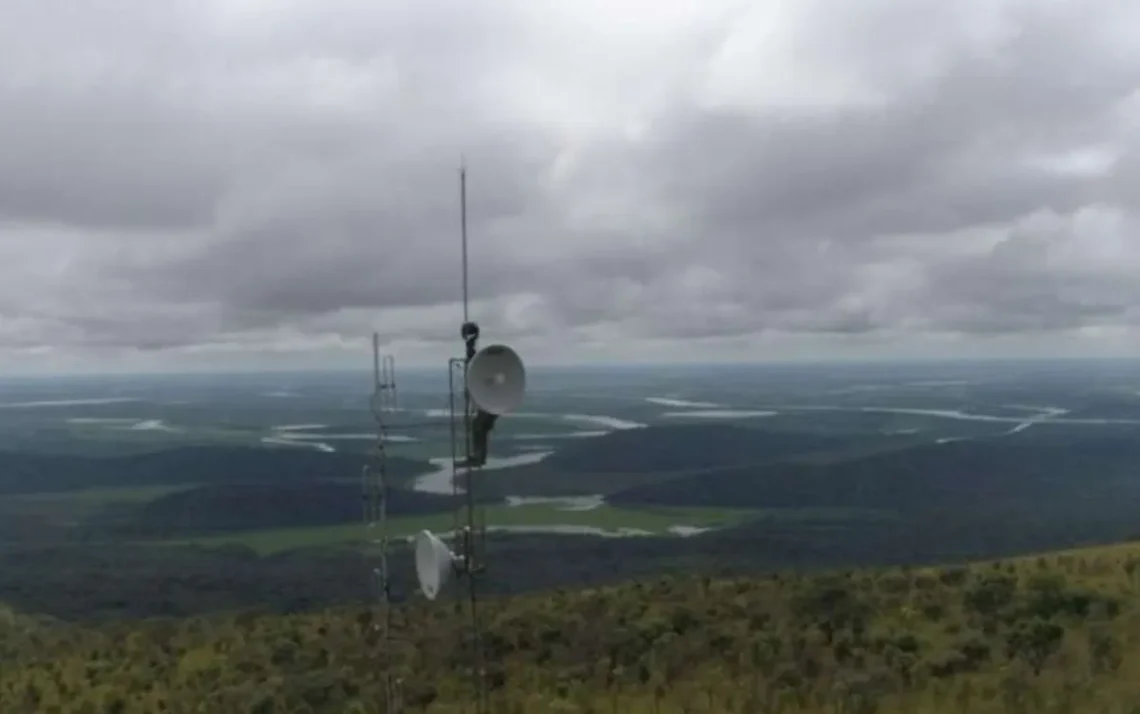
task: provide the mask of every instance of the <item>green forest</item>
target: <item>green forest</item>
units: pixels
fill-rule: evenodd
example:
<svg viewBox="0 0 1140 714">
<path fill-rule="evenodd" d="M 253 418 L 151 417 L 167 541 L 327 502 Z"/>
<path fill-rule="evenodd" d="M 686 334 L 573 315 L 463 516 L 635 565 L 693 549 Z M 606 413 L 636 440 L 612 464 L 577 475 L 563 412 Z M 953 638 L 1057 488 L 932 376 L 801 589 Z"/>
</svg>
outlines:
<svg viewBox="0 0 1140 714">
<path fill-rule="evenodd" d="M 1140 546 L 1110 546 L 995 562 L 995 558 L 1136 539 L 1140 494 L 1133 471 L 1139 452 L 1131 434 L 1071 435 L 1042 428 L 996 440 L 917 444 L 910 435 L 854 439 L 696 425 L 633 430 L 572 445 L 548 462 L 485 473 L 478 500 L 492 526 L 533 518 L 609 521 L 615 526 L 686 523 L 716 527 L 694 536 L 606 538 L 539 534 L 488 534 L 481 615 L 488 711 L 638 714 L 845 714 L 973 712 L 1130 712 L 1140 696 Z M 386 677 L 397 680 L 403 711 L 441 714 L 473 712 L 470 615 L 450 594 L 430 607 L 416 591 L 410 548 L 391 543 L 393 645 L 387 665 L 377 625 L 387 619 L 374 602 L 373 553 L 361 522 L 360 455 L 209 445 L 97 456 L 6 452 L 0 461 L 0 714 L 384 713 Z M 431 522 L 443 531 L 455 516 L 452 496 L 411 491 L 410 481 L 430 464 L 392 456 L 391 525 Z M 565 490 L 606 496 L 593 510 L 563 511 L 551 504 L 510 505 L 505 495 Z M 715 442 L 717 453 L 692 447 Z"/>
<path fill-rule="evenodd" d="M 1135 539 L 1140 492 L 1133 474 L 1140 452 L 1132 434 L 1033 429 L 1000 439 L 917 444 L 910 435 L 844 439 L 721 425 L 685 425 L 620 431 L 568 445 L 544 463 L 480 473 L 479 507 L 488 526 L 579 524 L 611 530 L 631 527 L 654 537 L 601 538 L 558 534 L 488 534 L 488 555 L 496 564 L 485 585 L 497 595 L 601 585 L 674 572 L 754 574 L 779 570 L 954 563 Z M 359 602 L 369 592 L 367 532 L 361 517 L 360 475 L 365 455 L 237 446 L 185 446 L 111 456 L 0 451 L 0 599 L 16 609 L 72 620 L 194 616 L 252 608 L 284 614 Z M 388 510 L 393 534 L 451 529 L 456 511 L 452 495 L 417 492 L 408 483 L 432 466 L 414 459 L 391 456 Z M 508 505 L 504 493 L 530 496 L 571 487 L 582 493 L 602 493 L 606 500 L 587 511 L 563 504 Z M 391 554 L 394 598 L 403 602 L 414 590 L 410 554 L 396 542 Z M 683 537 L 668 534 L 677 524 L 711 530 Z M 664 457 L 685 469 L 657 471 Z"/>
<path fill-rule="evenodd" d="M 666 714 L 779 712 L 789 714 L 1134 712 L 1140 695 L 1140 550 L 1122 546 L 954 567 L 847 570 L 808 575 L 785 572 L 753 577 L 661 576 L 596 588 L 568 589 L 489 599 L 480 606 L 488 711 L 512 714 L 551 712 Z M 466 606 L 447 598 L 430 605 L 418 599 L 393 609 L 390 670 L 383 665 L 378 609 L 348 606 L 292 615 L 239 613 L 94 624 L 67 623 L 5 611 L 0 616 L 0 696 L 5 714 L 128 714 L 145 712 L 384 713 L 385 674 L 392 673 L 404 712 L 473 712 L 472 638 Z"/>
</svg>

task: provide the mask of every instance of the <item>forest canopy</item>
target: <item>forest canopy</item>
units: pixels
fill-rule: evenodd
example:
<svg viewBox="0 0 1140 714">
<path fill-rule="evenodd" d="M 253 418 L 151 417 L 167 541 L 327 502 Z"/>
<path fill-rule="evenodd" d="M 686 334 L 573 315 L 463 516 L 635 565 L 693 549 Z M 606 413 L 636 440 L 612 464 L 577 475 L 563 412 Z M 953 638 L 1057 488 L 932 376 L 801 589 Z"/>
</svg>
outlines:
<svg viewBox="0 0 1140 714">
<path fill-rule="evenodd" d="M 1140 555 L 1132 548 L 1107 549 L 958 567 L 847 571 L 804 576 L 787 573 L 754 578 L 664 577 L 593 589 L 565 590 L 485 601 L 481 641 L 490 664 L 484 681 L 493 712 L 798 712 L 1081 712 L 1126 711 L 1140 696 Z M 73 626 L 1 612 L 0 697 L 6 713 L 204 711 L 235 712 L 384 712 L 382 652 L 376 608 L 346 607 L 296 615 L 238 614 Z M 392 668 L 406 712 L 460 712 L 472 702 L 468 619 L 445 601 L 430 607 L 421 601 L 394 609 Z"/>
</svg>

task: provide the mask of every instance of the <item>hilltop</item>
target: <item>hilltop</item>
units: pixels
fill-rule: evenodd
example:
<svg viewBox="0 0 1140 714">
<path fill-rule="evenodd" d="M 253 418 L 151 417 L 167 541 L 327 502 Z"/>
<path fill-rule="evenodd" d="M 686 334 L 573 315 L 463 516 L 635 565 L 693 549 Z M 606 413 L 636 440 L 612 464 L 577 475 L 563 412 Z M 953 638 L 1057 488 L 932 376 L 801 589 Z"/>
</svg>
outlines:
<svg viewBox="0 0 1140 714">
<path fill-rule="evenodd" d="M 801 713 L 1126 712 L 1140 695 L 1140 553 L 1132 547 L 1085 551 L 966 566 L 835 572 L 811 576 L 786 573 L 754 578 L 662 577 L 595 589 L 565 590 L 488 601 L 484 607 L 492 712 L 706 712 L 713 714 L 776 711 Z M 356 607 L 287 616 L 242 614 L 89 626 L 44 623 L 12 633 L 2 641 L 9 655 L 0 674 L 0 697 L 6 713 L 112 711 L 128 714 L 154 710 L 380 712 L 383 697 L 373 610 Z M 409 712 L 457 713 L 470 703 L 469 678 L 463 672 L 466 622 L 447 601 L 432 608 L 421 602 L 396 609 L 396 670 Z"/>
</svg>

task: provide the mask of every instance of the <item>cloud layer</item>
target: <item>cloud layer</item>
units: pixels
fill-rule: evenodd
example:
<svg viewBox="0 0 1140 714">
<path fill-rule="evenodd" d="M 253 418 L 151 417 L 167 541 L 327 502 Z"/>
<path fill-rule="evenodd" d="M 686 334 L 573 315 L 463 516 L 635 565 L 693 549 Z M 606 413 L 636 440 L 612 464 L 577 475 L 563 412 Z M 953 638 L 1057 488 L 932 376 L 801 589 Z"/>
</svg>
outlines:
<svg viewBox="0 0 1140 714">
<path fill-rule="evenodd" d="M 1140 6 L 1123 0 L 859 0 L 848 3 L 704 0 L 486 0 L 92 1 L 0 0 L 0 314 L 0 365 L 20 366 L 364 363 L 371 330 L 407 360 L 433 359 L 457 348 L 459 278 L 457 166 L 461 154 L 469 165 L 472 309 L 488 336 L 511 340 L 539 361 L 1035 352 L 1140 353 L 1140 240 L 1136 229 L 1140 168 L 1140 49 L 1128 34 L 1140 21 Z"/>
</svg>

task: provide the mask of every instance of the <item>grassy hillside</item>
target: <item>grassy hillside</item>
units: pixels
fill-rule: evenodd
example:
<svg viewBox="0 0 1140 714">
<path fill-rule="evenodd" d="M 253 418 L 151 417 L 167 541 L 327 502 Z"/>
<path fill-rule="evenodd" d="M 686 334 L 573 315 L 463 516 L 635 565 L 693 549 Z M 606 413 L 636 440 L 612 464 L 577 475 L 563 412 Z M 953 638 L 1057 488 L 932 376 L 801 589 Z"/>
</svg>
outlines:
<svg viewBox="0 0 1140 714">
<path fill-rule="evenodd" d="M 804 714 L 862 713 L 1132 712 L 1140 694 L 1140 552 L 1131 547 L 1093 550 L 952 568 L 893 569 L 800 576 L 789 574 L 750 579 L 667 577 L 603 588 L 555 592 L 488 601 L 483 610 L 491 712 L 736 713 L 770 711 Z M 88 626 L 42 623 L 9 631 L 2 641 L 6 664 L 0 671 L 0 700 L 6 713 L 209 711 L 230 712 L 383 712 L 382 679 L 374 611 L 357 608 L 289 616 L 249 614 Z M 466 620 L 448 602 L 429 607 L 421 602 L 396 608 L 394 666 L 408 712 L 470 712 L 470 678 L 464 673 Z"/>
</svg>

